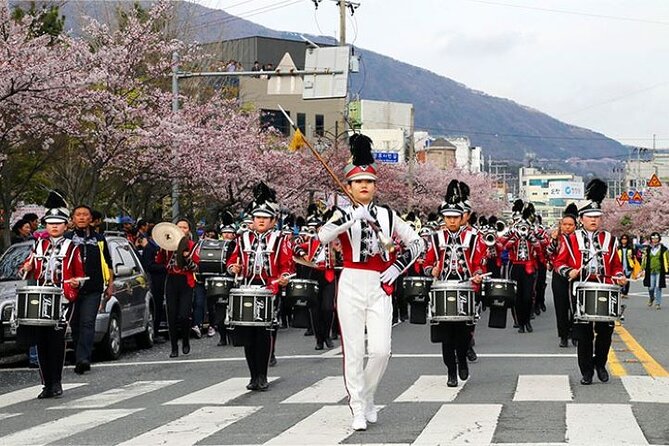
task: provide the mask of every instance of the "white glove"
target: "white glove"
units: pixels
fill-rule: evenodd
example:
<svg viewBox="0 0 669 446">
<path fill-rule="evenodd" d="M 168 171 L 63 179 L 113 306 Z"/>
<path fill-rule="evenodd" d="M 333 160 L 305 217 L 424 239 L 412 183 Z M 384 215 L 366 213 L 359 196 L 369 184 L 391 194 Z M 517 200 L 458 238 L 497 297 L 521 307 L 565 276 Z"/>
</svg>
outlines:
<svg viewBox="0 0 669 446">
<path fill-rule="evenodd" d="M 375 220 L 374 219 L 369 212 L 369 210 L 364 206 L 359 206 L 355 208 L 351 214 L 352 219 L 355 220 L 364 220 L 370 222 L 374 222 Z"/>
<path fill-rule="evenodd" d="M 394 283 L 394 282 L 401 274 L 400 270 L 396 265 L 392 265 L 380 274 L 380 278 L 381 282 L 386 283 L 390 285 Z"/>
</svg>

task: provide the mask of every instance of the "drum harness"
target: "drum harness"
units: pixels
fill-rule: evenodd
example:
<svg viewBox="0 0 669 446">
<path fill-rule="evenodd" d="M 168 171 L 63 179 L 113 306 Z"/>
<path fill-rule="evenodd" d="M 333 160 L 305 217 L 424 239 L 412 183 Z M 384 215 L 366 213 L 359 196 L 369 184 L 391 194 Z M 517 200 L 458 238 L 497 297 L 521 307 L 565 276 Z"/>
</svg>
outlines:
<svg viewBox="0 0 669 446">
<path fill-rule="evenodd" d="M 467 233 L 464 243 L 457 243 L 464 228 L 460 228 L 457 232 L 453 233 L 448 230 L 448 240 L 443 231 L 436 232 L 438 242 L 437 246 L 443 249 L 443 253 L 441 258 L 442 266 L 441 277 L 446 278 L 456 274 L 458 282 L 468 282 L 472 277 L 465 277 L 464 270 L 468 271 L 467 262 L 464 251 L 464 248 L 468 247 L 472 248 L 475 240 L 472 233 Z M 466 295 L 458 293 L 459 311 L 460 315 L 465 314 L 463 309 L 466 304 Z M 447 252 L 449 257 L 447 266 L 446 260 Z"/>
<path fill-rule="evenodd" d="M 54 286 L 62 289 L 63 285 L 62 266 L 70 245 L 72 241 L 63 237 L 55 238 L 48 238 L 49 244 L 45 252 L 42 240 L 37 241 L 35 251 L 34 258 L 39 259 L 42 263 L 42 267 L 40 272 L 40 276 L 35 278 L 38 283 L 43 280 L 43 286 Z M 71 306 L 67 304 L 64 315 L 66 321 L 69 319 L 69 310 Z M 59 330 L 65 328 L 60 323 L 53 328 Z"/>
</svg>

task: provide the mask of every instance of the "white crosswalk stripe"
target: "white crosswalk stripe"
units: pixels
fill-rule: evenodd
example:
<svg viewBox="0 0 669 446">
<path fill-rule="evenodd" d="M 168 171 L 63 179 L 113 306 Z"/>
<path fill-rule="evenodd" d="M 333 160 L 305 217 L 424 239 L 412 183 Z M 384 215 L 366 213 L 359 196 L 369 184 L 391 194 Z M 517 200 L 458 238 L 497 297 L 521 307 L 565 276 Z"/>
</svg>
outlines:
<svg viewBox="0 0 669 446">
<path fill-rule="evenodd" d="M 21 446 L 30 445 L 34 446 L 43 445 L 61 440 L 84 431 L 127 416 L 132 414 L 142 409 L 105 409 L 103 410 L 89 410 L 74 414 L 8 435 L 0 438 L 0 444 L 4 446 L 20 445 Z"/>
<path fill-rule="evenodd" d="M 0 395 L 0 408 L 2 408 L 35 399 L 44 386 L 37 385 Z M 63 384 L 64 391 L 88 385 L 85 383 L 69 383 L 67 384 Z"/>
<path fill-rule="evenodd" d="M 457 404 L 453 405 L 443 405 L 430 421 L 412 445 L 438 445 L 447 444 L 451 445 L 470 444 L 480 445 L 489 444 L 492 440 L 502 408 L 502 404 L 478 404 L 466 405 Z"/>
<path fill-rule="evenodd" d="M 137 381 L 128 385 L 106 391 L 99 394 L 96 394 L 66 402 L 57 406 L 48 409 L 99 408 L 107 407 L 139 396 L 147 393 L 155 391 L 176 383 L 181 382 L 181 380 L 166 380 L 162 381 Z"/>
<path fill-rule="evenodd" d="M 661 377 L 657 378 L 645 376 L 625 376 L 620 378 L 624 386 L 630 397 L 630 401 L 636 402 L 659 403 L 669 403 L 669 378 L 665 377 Z"/>
<path fill-rule="evenodd" d="M 516 390 L 512 401 L 571 401 L 573 397 L 570 387 L 568 375 L 519 375 Z"/>
<path fill-rule="evenodd" d="M 630 405 L 624 404 L 567 404 L 566 411 L 566 421 L 567 431 L 566 435 L 567 443 L 582 445 L 631 445 L 638 446 L 647 445 L 648 443 L 635 418 Z"/>
<path fill-rule="evenodd" d="M 0 421 L 6 419 L 14 417 L 21 415 L 21 413 L 0 413 Z"/>
<path fill-rule="evenodd" d="M 197 391 L 188 394 L 182 397 L 164 403 L 164 405 L 223 405 L 243 395 L 252 392 L 245 388 L 250 378 L 232 378 Z M 267 381 L 271 382 L 277 380 L 277 377 L 269 377 Z"/>
<path fill-rule="evenodd" d="M 182 446 L 193 445 L 211 435 L 260 409 L 260 407 L 228 407 L 214 406 L 201 408 L 187 415 L 120 444 L 119 446 L 172 446 Z"/>
<path fill-rule="evenodd" d="M 454 400 L 465 384 L 461 382 L 458 387 L 451 388 L 446 386 L 445 377 L 441 375 L 434 376 L 430 375 L 423 375 L 418 378 L 411 387 L 394 400 L 397 402 L 449 402 Z"/>
<path fill-rule="evenodd" d="M 321 404 L 336 403 L 347 397 L 347 393 L 344 384 L 344 380 L 342 376 L 331 376 L 323 379 L 303 390 L 282 401 L 282 404 L 299 403 L 317 403 Z"/>
</svg>

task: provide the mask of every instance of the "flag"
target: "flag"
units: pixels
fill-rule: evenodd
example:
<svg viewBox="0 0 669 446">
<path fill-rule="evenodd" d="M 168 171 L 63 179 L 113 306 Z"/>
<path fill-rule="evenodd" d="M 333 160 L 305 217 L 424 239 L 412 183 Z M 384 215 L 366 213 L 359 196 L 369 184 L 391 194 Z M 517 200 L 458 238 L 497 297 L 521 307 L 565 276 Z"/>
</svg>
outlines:
<svg viewBox="0 0 669 446">
<path fill-rule="evenodd" d="M 300 129 L 296 129 L 294 133 L 294 135 L 288 147 L 290 151 L 296 151 L 300 149 L 306 145 L 306 141 Z"/>
</svg>

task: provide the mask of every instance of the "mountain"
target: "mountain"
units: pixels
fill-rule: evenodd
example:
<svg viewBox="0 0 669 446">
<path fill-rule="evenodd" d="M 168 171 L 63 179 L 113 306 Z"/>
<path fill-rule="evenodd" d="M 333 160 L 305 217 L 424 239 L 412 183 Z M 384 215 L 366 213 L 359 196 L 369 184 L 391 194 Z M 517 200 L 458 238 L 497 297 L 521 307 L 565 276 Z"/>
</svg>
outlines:
<svg viewBox="0 0 669 446">
<path fill-rule="evenodd" d="M 627 154 L 627 148 L 604 135 L 559 121 L 544 113 L 503 98 L 488 95 L 423 68 L 416 67 L 374 52 L 356 48 L 362 59 L 360 73 L 352 74 L 350 91 L 364 99 L 409 102 L 414 104 L 416 130 L 428 130 L 433 135 L 468 135 L 473 145 L 482 146 L 485 154 L 497 159 L 522 160 L 526 152 L 534 152 L 538 161 L 545 160 L 554 167 L 567 169 L 567 159 L 610 159 L 610 163 Z M 203 43 L 254 36 L 302 40 L 298 34 L 273 30 L 221 11 L 184 1 L 175 3 L 174 33 L 181 39 Z M 66 28 L 79 35 L 85 16 L 108 22 L 113 21 L 119 1 L 60 2 L 62 12 L 66 17 Z M 259 13 L 270 13 L 270 9 L 251 10 L 243 16 L 250 18 Z M 332 37 L 309 36 L 315 41 L 332 43 Z M 146 8 L 152 2 L 142 1 L 141 5 Z M 121 2 L 124 7 L 132 6 L 131 2 Z"/>
</svg>

